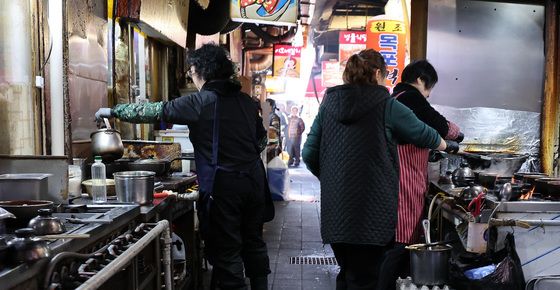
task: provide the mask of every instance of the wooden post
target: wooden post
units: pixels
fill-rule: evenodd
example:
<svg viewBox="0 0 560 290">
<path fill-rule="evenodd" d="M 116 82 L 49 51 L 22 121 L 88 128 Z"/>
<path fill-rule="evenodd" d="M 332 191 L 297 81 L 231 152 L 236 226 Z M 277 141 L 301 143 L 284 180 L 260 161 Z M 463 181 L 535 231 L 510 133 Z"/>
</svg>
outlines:
<svg viewBox="0 0 560 290">
<path fill-rule="evenodd" d="M 411 3 L 411 13 L 410 36 L 410 59 L 413 60 L 422 59 L 426 58 L 427 52 L 428 9 L 428 0 L 412 0 Z"/>
<path fill-rule="evenodd" d="M 554 168 L 554 150 L 558 135 L 558 126 L 557 122 L 558 118 L 558 90 L 557 86 L 558 78 L 558 19 L 558 4 L 552 0 L 546 0 L 545 9 L 545 77 L 544 88 L 543 105 L 541 117 L 541 142 L 540 147 L 541 171 L 552 175 Z"/>
</svg>

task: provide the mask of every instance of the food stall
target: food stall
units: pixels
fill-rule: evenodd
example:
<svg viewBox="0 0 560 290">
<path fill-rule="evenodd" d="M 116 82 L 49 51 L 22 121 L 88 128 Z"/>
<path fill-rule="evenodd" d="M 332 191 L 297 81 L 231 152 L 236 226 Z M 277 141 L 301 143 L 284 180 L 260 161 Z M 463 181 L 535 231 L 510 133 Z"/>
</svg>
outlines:
<svg viewBox="0 0 560 290">
<path fill-rule="evenodd" d="M 448 119 L 459 125 L 466 136 L 459 153 L 446 155 L 440 160 L 430 164 L 430 190 L 426 202 L 426 215 L 431 222 L 432 241 L 443 241 L 453 246 L 450 258 L 450 274 L 448 284 L 458 289 L 558 289 L 560 285 L 560 253 L 556 242 L 560 231 L 560 192 L 558 188 L 558 139 L 558 93 L 557 88 L 558 66 L 558 9 L 556 1 L 482 1 L 437 0 L 433 1 L 412 1 L 411 58 L 427 58 L 436 68 L 441 79 L 429 98 L 432 105 Z"/>
</svg>

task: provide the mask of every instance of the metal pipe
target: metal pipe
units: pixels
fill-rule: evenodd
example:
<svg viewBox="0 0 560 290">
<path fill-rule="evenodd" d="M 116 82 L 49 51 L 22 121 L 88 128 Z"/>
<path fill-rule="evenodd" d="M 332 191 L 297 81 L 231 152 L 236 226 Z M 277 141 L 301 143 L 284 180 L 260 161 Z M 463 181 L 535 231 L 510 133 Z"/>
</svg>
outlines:
<svg viewBox="0 0 560 290">
<path fill-rule="evenodd" d="M 50 117 L 51 149 L 51 155 L 63 156 L 65 143 L 64 134 L 64 90 L 63 86 L 64 80 L 63 71 L 64 73 L 63 60 L 63 12 L 64 8 L 62 0 L 49 0 L 49 12 L 48 19 L 50 26 L 50 32 L 52 36 L 52 49 L 49 67 L 50 91 L 50 102 L 51 110 Z"/>
<path fill-rule="evenodd" d="M 527 228 L 531 226 L 560 226 L 560 220 L 534 220 L 512 219 L 497 219 L 491 218 L 489 224 L 492 226 L 518 226 L 522 227 Z"/>
<path fill-rule="evenodd" d="M 163 233 L 165 239 L 170 239 L 169 227 L 169 223 L 166 219 L 158 222 L 154 228 L 144 235 L 141 239 L 120 255 L 108 265 L 98 272 L 97 274 L 86 281 L 79 287 L 76 289 L 83 290 L 96 289 L 114 275 L 119 272 L 146 247 L 156 238 Z M 164 257 L 166 283 L 165 288 L 171 290 L 172 288 L 172 281 L 170 284 L 167 278 L 171 279 L 170 258 Z M 170 243 L 166 243 L 165 247 L 167 247 L 167 253 L 170 252 L 169 247 Z M 168 265 L 165 265 L 167 259 Z"/>
<path fill-rule="evenodd" d="M 163 240 L 164 244 L 163 257 L 164 270 L 165 282 L 165 288 L 171 290 L 173 285 L 173 279 L 171 269 L 171 248 L 172 240 L 169 226 L 167 226 L 163 232 Z M 168 221 L 166 220 L 162 220 L 166 222 Z"/>
</svg>

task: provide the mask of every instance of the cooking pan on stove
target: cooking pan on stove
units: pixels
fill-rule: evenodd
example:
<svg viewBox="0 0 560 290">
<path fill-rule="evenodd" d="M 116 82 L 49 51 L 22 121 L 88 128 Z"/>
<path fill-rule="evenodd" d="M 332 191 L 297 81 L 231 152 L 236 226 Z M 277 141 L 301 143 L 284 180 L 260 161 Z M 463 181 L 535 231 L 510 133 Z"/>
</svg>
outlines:
<svg viewBox="0 0 560 290">
<path fill-rule="evenodd" d="M 536 180 L 538 179 L 547 178 L 550 176 L 546 175 L 524 175 L 522 181 L 523 179 L 523 183 L 527 184 L 536 185 Z"/>
<path fill-rule="evenodd" d="M 501 176 L 500 174 L 493 172 L 482 172 L 478 171 L 480 172 L 475 172 L 475 179 L 477 183 L 487 188 L 492 189 L 496 186 L 497 183 L 503 183 L 510 182 L 512 178 L 511 176 Z"/>
<path fill-rule="evenodd" d="M 528 157 L 528 155 L 504 153 L 490 152 L 484 152 L 480 151 L 475 153 L 469 152 L 463 152 L 457 153 L 470 165 L 468 166 L 474 170 L 483 170 L 489 172 L 494 172 L 504 176 L 511 176 L 520 169 L 522 165 Z"/>
<path fill-rule="evenodd" d="M 169 176 L 171 168 L 171 163 L 176 160 L 190 160 L 193 158 L 183 157 L 178 157 L 173 159 L 154 159 L 150 158 L 146 159 L 139 159 L 128 163 L 127 166 L 129 171 L 150 171 L 155 172 L 156 176 L 160 177 L 163 176 Z"/>
<path fill-rule="evenodd" d="M 560 181 L 551 181 L 547 183 L 546 184 L 545 186 L 546 190 L 545 195 L 553 198 L 556 199 L 560 198 Z"/>
<path fill-rule="evenodd" d="M 560 182 L 560 178 L 554 177 L 545 177 L 543 178 L 535 179 L 534 184 L 535 188 L 535 192 L 546 194 L 548 191 L 547 184 L 551 182 Z"/>
<path fill-rule="evenodd" d="M 514 179 L 519 181 L 523 181 L 523 177 L 526 175 L 540 175 L 544 177 L 548 177 L 549 176 L 545 173 L 539 172 L 517 172 L 515 173 L 514 174 Z"/>
<path fill-rule="evenodd" d="M 53 205 L 53 201 L 39 200 L 12 200 L 10 201 L 0 201 L 0 206 L 11 213 L 16 216 L 15 220 L 13 219 L 7 220 L 8 227 L 17 228 L 26 227 L 30 220 L 38 215 L 38 210 L 43 209 L 52 209 Z"/>
</svg>

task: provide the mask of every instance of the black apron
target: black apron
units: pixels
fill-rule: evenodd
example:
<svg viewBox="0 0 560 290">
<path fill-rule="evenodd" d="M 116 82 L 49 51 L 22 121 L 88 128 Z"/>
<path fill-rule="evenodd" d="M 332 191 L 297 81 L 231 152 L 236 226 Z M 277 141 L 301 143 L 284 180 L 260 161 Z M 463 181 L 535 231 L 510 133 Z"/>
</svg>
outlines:
<svg viewBox="0 0 560 290">
<path fill-rule="evenodd" d="M 236 170 L 220 165 L 218 161 L 219 131 L 219 100 L 220 96 L 216 95 L 214 111 L 212 146 L 212 154 L 210 162 L 199 152 L 195 150 L 195 160 L 197 171 L 197 177 L 199 185 L 199 192 L 200 196 L 197 205 L 197 209 L 200 215 L 199 222 L 200 230 L 203 236 L 207 233 L 209 222 L 209 216 L 213 199 L 212 195 L 214 187 L 216 174 L 220 170 L 227 172 L 234 173 L 247 176 L 254 180 L 252 173 L 256 170 L 265 170 L 257 168 L 259 166 L 264 168 L 261 160 L 258 156 L 254 161 L 253 164 L 249 166 L 250 170 L 242 171 Z M 266 178 L 266 174 L 263 174 L 264 178 L 265 193 L 265 211 L 264 222 L 270 221 L 274 218 L 275 212 Z M 241 109 L 246 117 L 242 104 L 238 101 Z M 256 139 L 254 144 L 257 144 Z"/>
</svg>

